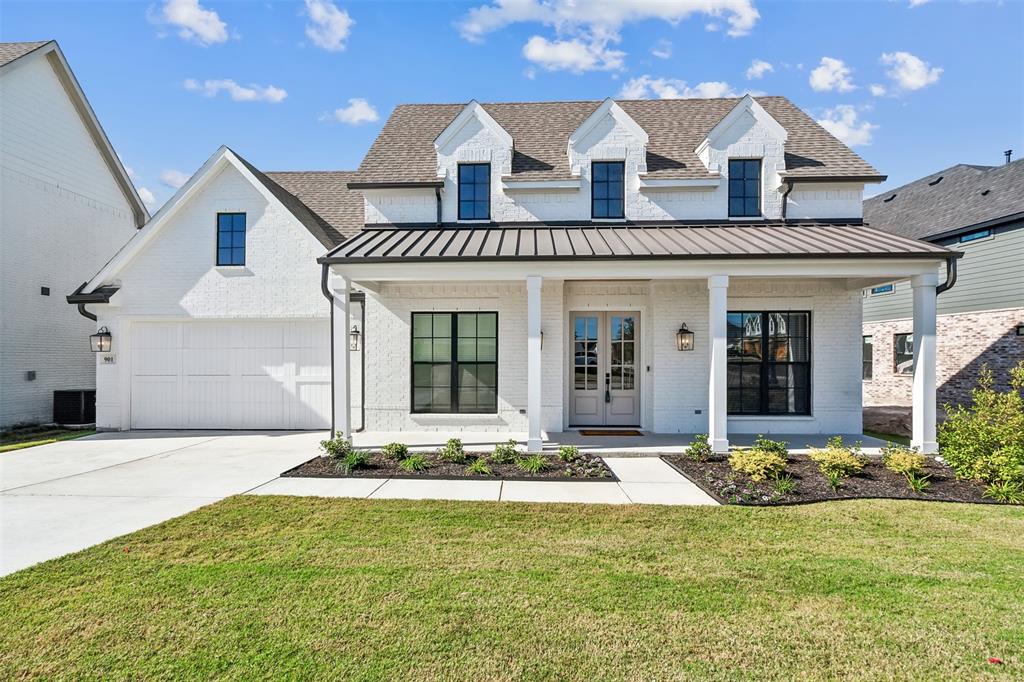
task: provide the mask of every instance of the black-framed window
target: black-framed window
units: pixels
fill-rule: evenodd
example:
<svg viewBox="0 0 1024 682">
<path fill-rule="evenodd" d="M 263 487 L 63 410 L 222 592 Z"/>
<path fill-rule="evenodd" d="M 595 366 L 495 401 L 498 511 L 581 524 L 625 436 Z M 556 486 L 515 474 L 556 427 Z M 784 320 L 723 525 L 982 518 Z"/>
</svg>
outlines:
<svg viewBox="0 0 1024 682">
<path fill-rule="evenodd" d="M 810 414 L 811 379 L 810 374 L 810 312 L 754 312 L 728 312 L 727 317 L 727 410 L 729 414 L 777 415 L 796 414 Z"/>
<path fill-rule="evenodd" d="M 607 219 L 624 219 L 624 162 L 593 162 L 591 183 L 592 195 L 592 218 Z"/>
<path fill-rule="evenodd" d="M 492 312 L 413 312 L 412 317 L 412 413 L 497 413 L 497 312 Z"/>
<path fill-rule="evenodd" d="M 903 334 L 894 334 L 894 374 L 913 374 L 913 334 Z"/>
<path fill-rule="evenodd" d="M 862 336 L 862 380 L 870 380 L 873 376 L 873 337 L 869 335 Z"/>
<path fill-rule="evenodd" d="M 958 239 L 958 243 L 966 243 L 977 240 L 991 237 L 993 233 L 991 229 L 982 230 L 962 235 Z"/>
<path fill-rule="evenodd" d="M 761 217 L 760 199 L 761 177 L 761 159 L 729 159 L 728 191 L 728 216 L 733 217 Z"/>
<path fill-rule="evenodd" d="M 245 264 L 246 213 L 217 213 L 217 245 L 216 262 L 218 266 L 236 266 Z"/>
<path fill-rule="evenodd" d="M 468 163 L 458 165 L 458 220 L 488 220 L 490 216 L 490 163 Z"/>
</svg>

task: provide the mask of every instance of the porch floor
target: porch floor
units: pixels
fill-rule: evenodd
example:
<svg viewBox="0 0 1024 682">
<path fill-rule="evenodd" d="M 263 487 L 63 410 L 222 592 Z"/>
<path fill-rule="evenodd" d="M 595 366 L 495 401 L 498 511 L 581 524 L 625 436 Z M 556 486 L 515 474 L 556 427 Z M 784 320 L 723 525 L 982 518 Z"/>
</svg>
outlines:
<svg viewBox="0 0 1024 682">
<path fill-rule="evenodd" d="M 578 430 L 545 433 L 544 451 L 556 451 L 560 445 L 574 445 L 584 450 L 605 455 L 612 454 L 622 457 L 651 456 L 682 453 L 696 435 L 691 433 L 673 434 L 643 432 L 642 436 L 583 436 Z M 466 432 L 455 434 L 446 431 L 418 432 L 365 432 L 352 434 L 354 446 L 364 448 L 377 448 L 391 442 L 406 443 L 413 451 L 430 451 L 443 446 L 449 437 L 458 436 L 467 449 L 490 450 L 497 444 L 513 438 L 524 444 L 528 435 L 524 432 Z M 809 448 L 824 446 L 832 434 L 781 434 L 765 434 L 768 438 L 787 442 L 791 453 L 806 454 Z M 870 455 L 880 454 L 880 448 L 886 445 L 885 441 L 861 434 L 840 434 L 846 443 L 861 441 L 864 453 Z M 750 446 L 756 438 L 756 434 L 730 434 L 731 445 Z"/>
</svg>

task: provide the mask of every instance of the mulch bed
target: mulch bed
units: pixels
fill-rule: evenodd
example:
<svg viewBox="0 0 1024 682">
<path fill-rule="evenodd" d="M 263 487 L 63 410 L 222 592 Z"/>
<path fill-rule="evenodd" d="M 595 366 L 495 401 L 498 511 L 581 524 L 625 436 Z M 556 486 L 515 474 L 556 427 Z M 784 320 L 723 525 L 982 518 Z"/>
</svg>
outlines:
<svg viewBox="0 0 1024 682">
<path fill-rule="evenodd" d="M 610 481 L 615 482 L 619 480 L 600 457 L 581 453 L 579 458 L 571 467 L 554 455 L 543 455 L 548 461 L 548 469 L 537 473 L 525 472 L 513 463 L 509 464 L 488 463 L 493 475 L 489 476 L 467 473 L 468 465 L 480 456 L 488 456 L 492 453 L 467 452 L 467 461 L 461 465 L 440 460 L 435 453 L 413 453 L 423 455 L 427 461 L 427 468 L 419 472 L 409 472 L 399 467 L 396 461 L 378 452 L 371 452 L 369 465 L 346 472 L 336 461 L 326 457 L 316 457 L 281 474 L 283 477 L 344 478 L 448 479 L 489 480 L 549 480 L 572 481 Z"/>
<path fill-rule="evenodd" d="M 930 486 L 926 492 L 919 494 L 910 489 L 904 477 L 885 468 L 880 459 L 871 457 L 860 474 L 845 479 L 838 491 L 833 490 L 819 470 L 817 464 L 805 455 L 790 455 L 785 472 L 792 476 L 797 485 L 793 492 L 781 496 L 774 490 L 772 481 L 754 482 L 747 476 L 733 471 L 725 457 L 715 457 L 705 462 L 696 462 L 682 455 L 666 455 L 661 458 L 722 504 L 765 506 L 798 504 L 830 500 L 870 498 L 925 500 L 993 504 L 1001 503 L 982 497 L 984 486 L 978 482 L 958 480 L 949 467 L 929 459 L 924 473 L 931 476 Z"/>
</svg>

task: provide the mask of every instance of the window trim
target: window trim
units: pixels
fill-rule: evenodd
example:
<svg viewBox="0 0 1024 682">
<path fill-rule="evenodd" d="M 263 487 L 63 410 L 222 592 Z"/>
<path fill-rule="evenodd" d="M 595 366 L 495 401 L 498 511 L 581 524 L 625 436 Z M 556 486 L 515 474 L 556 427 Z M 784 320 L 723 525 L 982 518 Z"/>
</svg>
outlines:
<svg viewBox="0 0 1024 682">
<path fill-rule="evenodd" d="M 737 215 L 732 212 L 731 207 L 731 200 L 732 196 L 729 190 L 729 184 L 732 179 L 731 171 L 726 180 L 727 217 L 731 219 L 739 219 L 762 218 L 764 215 L 763 163 L 764 159 L 760 157 L 731 157 L 727 159 L 727 169 L 733 161 L 758 161 L 758 179 L 757 188 L 758 192 L 757 197 L 758 211 L 755 215 L 743 214 Z"/>
<path fill-rule="evenodd" d="M 215 225 L 214 260 L 216 268 L 242 268 L 246 267 L 247 253 L 247 243 L 248 227 L 247 212 L 243 211 L 218 211 L 215 215 Z M 219 224 L 221 215 L 240 215 L 244 217 L 245 224 L 243 234 L 245 237 L 243 241 L 243 256 L 242 263 L 220 263 L 220 229 Z"/>
<path fill-rule="evenodd" d="M 410 310 L 409 349 L 410 368 L 409 383 L 409 404 L 410 414 L 417 415 L 449 416 L 470 415 L 498 415 L 500 375 L 499 369 L 500 347 L 500 312 L 496 310 Z M 494 410 L 470 411 L 459 411 L 458 406 L 457 376 L 459 363 L 457 359 L 457 318 L 458 314 L 495 314 L 495 359 L 493 363 L 495 367 L 495 399 Z M 445 363 L 422 362 L 418 363 L 413 359 L 415 332 L 413 317 L 418 314 L 433 315 L 452 315 L 452 354 L 450 362 L 452 400 L 450 405 L 452 412 L 437 412 L 426 410 L 416 410 L 415 405 L 415 364 L 443 364 Z M 478 362 L 467 362 L 463 364 L 491 364 Z"/>
<path fill-rule="evenodd" d="M 874 351 L 873 334 L 864 334 L 862 337 L 862 381 L 873 381 Z M 871 345 L 871 353 L 867 361 L 864 360 L 864 349 L 865 345 Z M 864 376 L 865 365 L 868 369 L 868 375 Z M 871 338 L 870 344 L 866 341 Z"/>
<path fill-rule="evenodd" d="M 917 350 L 913 348 L 913 332 L 893 333 L 893 352 L 892 371 L 895 376 L 908 377 L 913 377 L 913 369 L 914 351 Z M 896 339 L 901 336 L 905 336 L 911 338 L 911 352 L 910 356 L 911 360 L 911 371 L 907 372 L 902 372 L 898 370 Z"/>
<path fill-rule="evenodd" d="M 491 221 L 491 205 L 492 201 L 491 182 L 491 164 L 489 161 L 485 162 L 468 162 L 458 162 L 456 172 L 456 180 L 457 190 L 456 194 L 457 214 L 457 220 L 461 222 L 487 222 Z M 487 215 L 483 218 L 465 218 L 462 214 L 462 207 L 461 192 L 462 188 L 461 173 L 461 169 L 468 166 L 486 166 L 488 179 L 486 184 L 487 190 Z M 476 186 L 475 180 L 472 184 Z"/>
<path fill-rule="evenodd" d="M 626 171 L 625 166 L 625 160 L 602 160 L 591 160 L 590 176 L 591 198 L 591 220 L 596 221 L 606 221 L 613 222 L 625 220 Z M 595 183 L 594 174 L 594 167 L 599 164 L 616 165 L 621 166 L 622 170 L 622 191 L 621 196 L 622 210 L 622 214 L 618 216 L 609 216 L 599 217 L 595 216 L 595 196 L 594 187 Z M 609 181 L 602 181 L 606 183 Z"/>
<path fill-rule="evenodd" d="M 774 364 L 802 365 L 806 364 L 808 369 L 807 410 L 802 412 L 773 413 L 766 411 L 768 387 L 765 377 L 770 363 L 764 359 L 759 363 L 761 368 L 760 396 L 761 410 L 757 412 L 729 412 L 727 406 L 727 418 L 776 418 L 813 417 L 814 382 L 813 377 L 813 310 L 776 310 L 727 310 L 727 314 L 759 314 L 763 317 L 773 314 L 806 314 L 808 321 L 807 333 L 808 347 L 808 357 L 806 361 L 779 363 Z M 768 325 L 762 323 L 762 358 L 766 357 L 768 346 Z M 728 398 L 729 388 L 727 379 L 726 386 L 726 400 L 728 406 Z M 728 371 L 729 360 L 727 354 L 726 365 Z"/>
</svg>

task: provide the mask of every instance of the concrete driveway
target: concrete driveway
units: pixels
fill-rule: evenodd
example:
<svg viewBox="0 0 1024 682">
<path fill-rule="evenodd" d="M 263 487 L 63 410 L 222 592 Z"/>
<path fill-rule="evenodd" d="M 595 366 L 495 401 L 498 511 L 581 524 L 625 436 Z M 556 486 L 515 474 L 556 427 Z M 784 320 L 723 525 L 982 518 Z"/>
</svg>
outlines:
<svg viewBox="0 0 1024 682">
<path fill-rule="evenodd" d="M 187 513 L 228 496 L 246 492 L 276 478 L 279 473 L 317 455 L 317 443 L 328 435 L 324 432 L 252 432 L 218 431 L 136 432 L 103 434 L 0 454 L 0 576 Z"/>
</svg>

